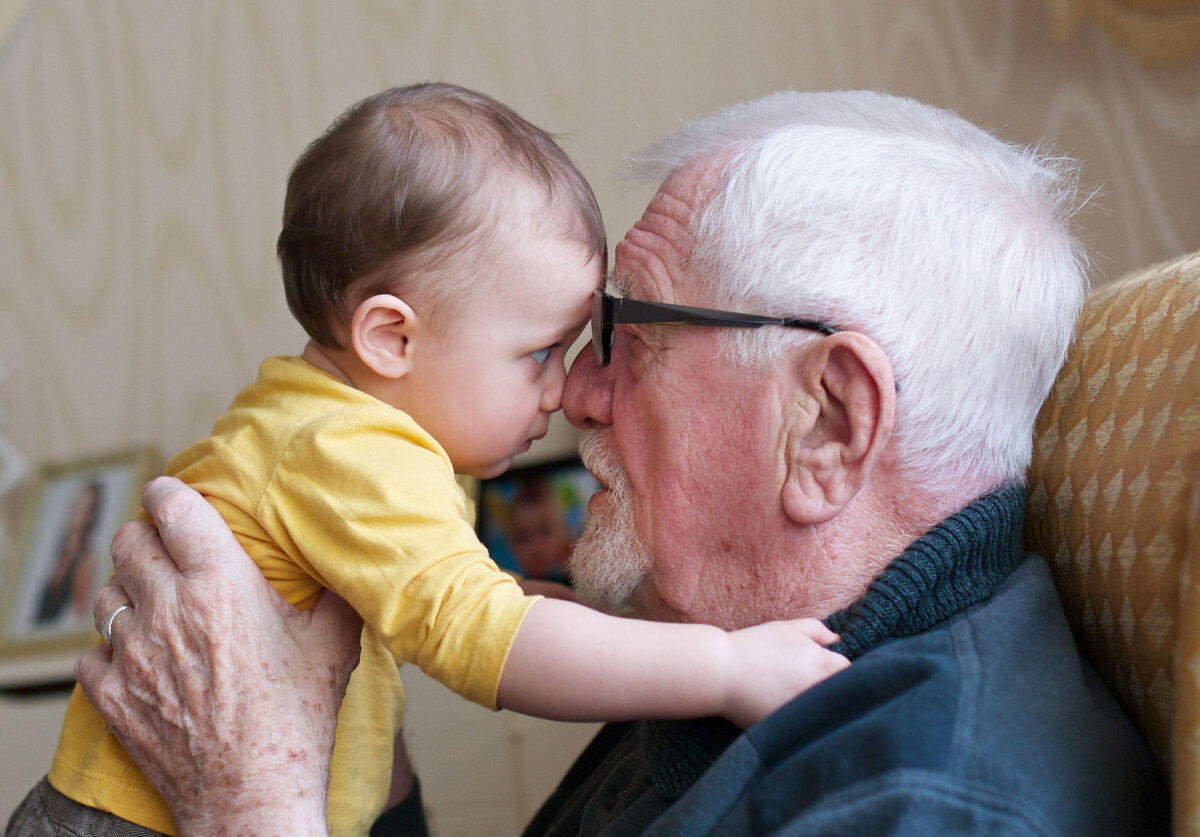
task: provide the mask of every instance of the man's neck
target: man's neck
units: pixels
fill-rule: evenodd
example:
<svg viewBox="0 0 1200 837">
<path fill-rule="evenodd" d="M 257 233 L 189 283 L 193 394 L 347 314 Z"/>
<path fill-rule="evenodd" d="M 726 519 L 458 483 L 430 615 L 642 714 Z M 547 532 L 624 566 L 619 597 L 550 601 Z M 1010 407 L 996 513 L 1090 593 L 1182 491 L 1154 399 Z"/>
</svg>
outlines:
<svg viewBox="0 0 1200 837">
<path fill-rule="evenodd" d="M 1021 533 L 1025 510 L 1025 491 L 1018 482 L 989 493 L 939 523 L 907 547 L 872 580 L 863 595 L 826 621 L 842 637 L 835 649 L 853 658 L 871 649 L 883 640 L 914 635 L 927 630 L 971 605 L 990 597 L 1023 558 Z"/>
<path fill-rule="evenodd" d="M 928 491 L 915 491 L 908 482 L 878 472 L 837 516 L 824 524 L 794 529 L 790 556 L 804 556 L 796 565 L 801 568 L 795 589 L 795 608 L 772 618 L 813 617 L 824 618 L 848 606 L 863 595 L 874 578 L 911 544 L 968 501 L 947 511 L 942 504 L 931 501 Z"/>
<path fill-rule="evenodd" d="M 823 618 L 845 607 L 865 593 L 871 581 L 912 544 L 942 522 L 1000 487 L 994 484 L 967 481 L 939 486 L 937 492 L 916 484 L 893 467 L 878 470 L 842 514 L 838 516 L 840 523 L 829 532 L 816 533 L 822 538 L 821 547 L 831 564 L 844 570 L 838 579 L 838 588 L 819 612 Z"/>
</svg>

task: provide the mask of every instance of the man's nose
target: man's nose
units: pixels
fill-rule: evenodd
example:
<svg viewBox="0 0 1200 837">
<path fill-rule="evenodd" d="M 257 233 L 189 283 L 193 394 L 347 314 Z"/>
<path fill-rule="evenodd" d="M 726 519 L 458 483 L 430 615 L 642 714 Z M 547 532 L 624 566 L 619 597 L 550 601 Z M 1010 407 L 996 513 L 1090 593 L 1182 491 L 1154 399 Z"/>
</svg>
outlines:
<svg viewBox="0 0 1200 837">
<path fill-rule="evenodd" d="M 590 342 L 577 356 L 567 375 L 562 398 L 562 407 L 565 415 L 571 424 L 581 429 L 611 424 L 612 364 L 601 368 L 597 363 L 592 345 Z"/>
</svg>

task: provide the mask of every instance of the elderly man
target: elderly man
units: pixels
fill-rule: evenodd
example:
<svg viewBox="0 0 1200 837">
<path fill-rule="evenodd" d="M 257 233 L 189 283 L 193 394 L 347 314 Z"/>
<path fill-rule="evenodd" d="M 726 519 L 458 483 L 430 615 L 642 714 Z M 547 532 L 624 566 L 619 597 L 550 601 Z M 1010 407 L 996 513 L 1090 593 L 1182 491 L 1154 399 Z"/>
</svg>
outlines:
<svg viewBox="0 0 1200 837">
<path fill-rule="evenodd" d="M 644 618 L 709 622 L 728 629 L 793 616 L 823 616 L 854 663 L 742 734 L 721 721 L 606 726 L 530 825 L 530 833 L 1143 834 L 1165 829 L 1165 791 L 1146 746 L 1074 647 L 1045 562 L 1019 550 L 1033 421 L 1062 360 L 1085 289 L 1083 258 L 1068 224 L 1076 205 L 1073 176 L 1061 163 L 1003 143 L 949 113 L 888 95 L 860 93 L 780 93 L 726 109 L 688 126 L 649 151 L 645 169 L 663 182 L 642 217 L 616 249 L 613 284 L 623 298 L 597 296 L 592 345 L 569 371 L 563 409 L 583 432 L 582 458 L 605 487 L 589 502 L 590 524 L 571 562 L 580 595 L 608 609 L 631 603 Z M 135 607 L 113 622 L 113 651 L 93 651 L 77 668 L 85 689 L 166 796 L 186 833 L 319 831 L 323 773 L 348 631 L 336 602 L 305 616 L 272 606 L 220 526 L 186 490 L 160 480 L 146 494 L 166 546 L 144 525 L 125 529 L 114 548 L 120 582 L 97 597 L 98 620 L 129 599 Z M 298 719 L 279 736 L 275 715 Z"/>
</svg>

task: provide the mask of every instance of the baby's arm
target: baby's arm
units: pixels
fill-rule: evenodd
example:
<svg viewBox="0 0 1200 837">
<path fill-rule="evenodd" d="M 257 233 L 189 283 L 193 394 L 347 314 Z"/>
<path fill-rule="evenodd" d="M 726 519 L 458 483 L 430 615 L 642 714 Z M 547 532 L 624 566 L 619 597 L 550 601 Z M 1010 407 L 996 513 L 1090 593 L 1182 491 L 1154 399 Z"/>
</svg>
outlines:
<svg viewBox="0 0 1200 837">
<path fill-rule="evenodd" d="M 724 716 L 744 729 L 772 712 L 800 692 L 849 665 L 847 659 L 822 647 L 837 638 L 816 619 L 769 623 L 730 633 L 709 625 L 649 622 L 608 616 L 576 604 L 542 599 L 530 608 L 513 643 L 500 680 L 497 703 L 505 709 L 556 720 L 604 721 Z"/>
</svg>

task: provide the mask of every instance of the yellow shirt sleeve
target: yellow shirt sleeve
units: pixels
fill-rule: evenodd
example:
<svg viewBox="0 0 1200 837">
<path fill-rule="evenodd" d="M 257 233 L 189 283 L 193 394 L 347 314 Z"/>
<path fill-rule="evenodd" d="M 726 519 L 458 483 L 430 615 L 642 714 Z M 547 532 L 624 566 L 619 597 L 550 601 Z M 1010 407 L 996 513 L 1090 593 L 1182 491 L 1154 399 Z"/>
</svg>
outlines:
<svg viewBox="0 0 1200 837">
<path fill-rule="evenodd" d="M 534 600 L 524 596 L 514 579 L 493 563 L 467 520 L 467 502 L 443 451 L 430 437 L 401 412 L 380 404 L 330 413 L 292 436 L 267 482 L 255 516 L 279 546 L 319 582 L 344 597 L 379 635 L 397 659 L 415 664 L 454 691 L 475 702 L 496 708 L 496 693 L 507 654 L 525 613 Z"/>
</svg>

